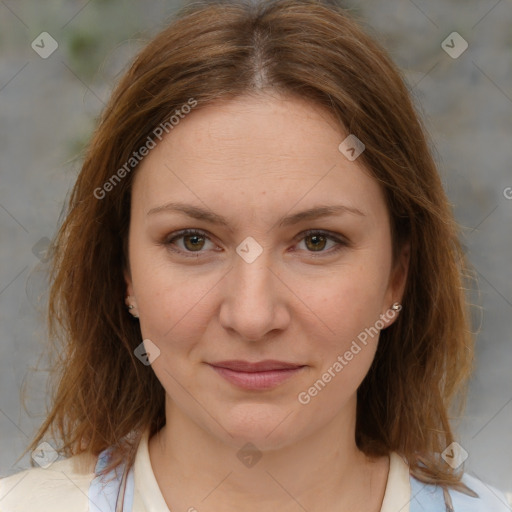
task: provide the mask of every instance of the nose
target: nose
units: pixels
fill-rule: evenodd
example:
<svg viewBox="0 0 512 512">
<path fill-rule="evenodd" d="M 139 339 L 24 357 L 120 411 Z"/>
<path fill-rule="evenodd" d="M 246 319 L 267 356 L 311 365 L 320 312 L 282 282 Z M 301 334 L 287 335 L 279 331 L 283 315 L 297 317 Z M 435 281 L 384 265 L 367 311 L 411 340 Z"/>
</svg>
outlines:
<svg viewBox="0 0 512 512">
<path fill-rule="evenodd" d="M 290 319 L 290 314 L 286 300 L 286 296 L 290 293 L 288 289 L 281 281 L 276 270 L 272 267 L 268 251 L 264 250 L 255 261 L 249 263 L 235 254 L 234 266 L 224 279 L 223 300 L 220 310 L 220 323 L 224 328 L 237 334 L 241 338 L 248 341 L 261 341 L 269 338 L 270 334 L 275 335 L 278 331 L 286 329 Z"/>
</svg>

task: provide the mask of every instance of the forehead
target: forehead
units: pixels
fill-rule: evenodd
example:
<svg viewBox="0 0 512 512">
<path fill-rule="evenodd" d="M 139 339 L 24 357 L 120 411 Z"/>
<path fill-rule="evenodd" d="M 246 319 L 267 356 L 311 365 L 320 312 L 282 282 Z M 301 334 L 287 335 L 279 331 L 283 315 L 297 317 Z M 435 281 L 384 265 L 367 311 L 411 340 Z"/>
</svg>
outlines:
<svg viewBox="0 0 512 512">
<path fill-rule="evenodd" d="M 145 211 L 178 198 L 226 211 L 231 207 L 237 212 L 241 206 L 262 211 L 289 208 L 299 202 L 302 207 L 311 206 L 320 201 L 324 203 L 337 201 L 371 214 L 383 214 L 384 200 L 380 187 L 367 170 L 356 161 L 350 161 L 339 151 L 338 146 L 348 135 L 326 110 L 301 98 L 263 95 L 219 101 L 193 111 L 182 119 L 144 159 L 137 170 L 132 192 L 134 201 L 142 203 Z"/>
</svg>

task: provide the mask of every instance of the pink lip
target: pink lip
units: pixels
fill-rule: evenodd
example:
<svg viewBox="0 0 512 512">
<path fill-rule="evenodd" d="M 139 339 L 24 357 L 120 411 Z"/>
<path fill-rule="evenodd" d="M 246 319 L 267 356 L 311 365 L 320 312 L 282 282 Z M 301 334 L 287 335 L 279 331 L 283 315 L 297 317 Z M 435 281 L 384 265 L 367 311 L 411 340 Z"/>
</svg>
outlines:
<svg viewBox="0 0 512 512">
<path fill-rule="evenodd" d="M 210 364 L 217 373 L 233 384 L 244 389 L 251 390 L 261 390 L 270 389 L 282 383 L 298 373 L 305 366 L 273 360 L 262 361 L 257 363 L 253 363 L 237 360 L 239 361 L 223 361 Z"/>
<path fill-rule="evenodd" d="M 274 370 L 295 369 L 305 365 L 297 364 L 275 360 L 264 360 L 252 363 L 252 362 L 241 360 L 224 360 L 226 361 L 221 361 L 210 363 L 209 364 L 216 367 L 221 367 L 240 372 L 260 372 Z"/>
</svg>

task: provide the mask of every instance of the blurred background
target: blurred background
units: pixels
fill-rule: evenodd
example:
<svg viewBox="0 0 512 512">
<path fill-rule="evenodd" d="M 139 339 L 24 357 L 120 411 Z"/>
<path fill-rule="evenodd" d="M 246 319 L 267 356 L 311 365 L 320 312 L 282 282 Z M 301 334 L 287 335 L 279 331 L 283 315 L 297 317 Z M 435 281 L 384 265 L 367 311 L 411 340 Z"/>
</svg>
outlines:
<svg viewBox="0 0 512 512">
<path fill-rule="evenodd" d="M 152 0 L 138 2 L 127 0 L 0 0 L 0 473 L 2 477 L 29 467 L 30 454 L 17 461 L 43 419 L 47 403 L 45 363 L 46 337 L 43 313 L 46 288 L 45 249 L 53 236 L 66 198 L 80 168 L 81 155 L 115 83 L 145 42 L 163 28 L 183 2 Z M 345 1 L 345 6 L 362 21 L 368 32 L 384 46 L 401 69 L 432 140 L 432 148 L 457 220 L 463 228 L 463 242 L 478 277 L 479 287 L 470 297 L 475 304 L 474 325 L 478 330 L 476 371 L 473 377 L 465 416 L 455 424 L 459 444 L 467 451 L 466 471 L 512 495 L 512 47 L 512 0 L 434 0 Z M 26 396 L 27 413 L 21 402 L 22 388 Z"/>
</svg>

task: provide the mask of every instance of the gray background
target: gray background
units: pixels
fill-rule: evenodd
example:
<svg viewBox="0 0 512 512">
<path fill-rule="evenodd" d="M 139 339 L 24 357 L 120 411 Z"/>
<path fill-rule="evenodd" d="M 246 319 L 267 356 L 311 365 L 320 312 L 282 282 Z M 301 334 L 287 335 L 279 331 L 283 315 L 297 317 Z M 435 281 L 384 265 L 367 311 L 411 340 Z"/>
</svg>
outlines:
<svg viewBox="0 0 512 512">
<path fill-rule="evenodd" d="M 159 1 L 68 1 L 4 0 L 0 2 L 0 262 L 0 476 L 4 476 L 29 466 L 28 456 L 16 461 L 43 418 L 45 403 L 45 324 L 41 314 L 45 288 L 44 247 L 54 233 L 65 199 L 79 169 L 82 151 L 116 80 L 145 41 L 163 27 L 180 3 Z M 433 150 L 458 222 L 463 228 L 463 242 L 479 277 L 479 292 L 471 298 L 480 308 L 474 319 L 480 330 L 477 340 L 477 367 L 472 381 L 466 414 L 459 425 L 457 439 L 469 454 L 465 470 L 512 495 L 512 374 L 511 321 L 512 313 L 511 226 L 512 188 L 512 129 L 512 1 L 400 0 L 345 2 L 363 20 L 369 32 L 381 42 L 401 68 L 433 140 Z M 42 59 L 31 47 L 31 42 L 43 31 L 49 32 L 60 46 L 48 59 Z M 455 30 L 469 43 L 467 51 L 453 60 L 440 45 Z M 20 391 L 25 384 L 29 415 L 20 402 Z"/>
</svg>

